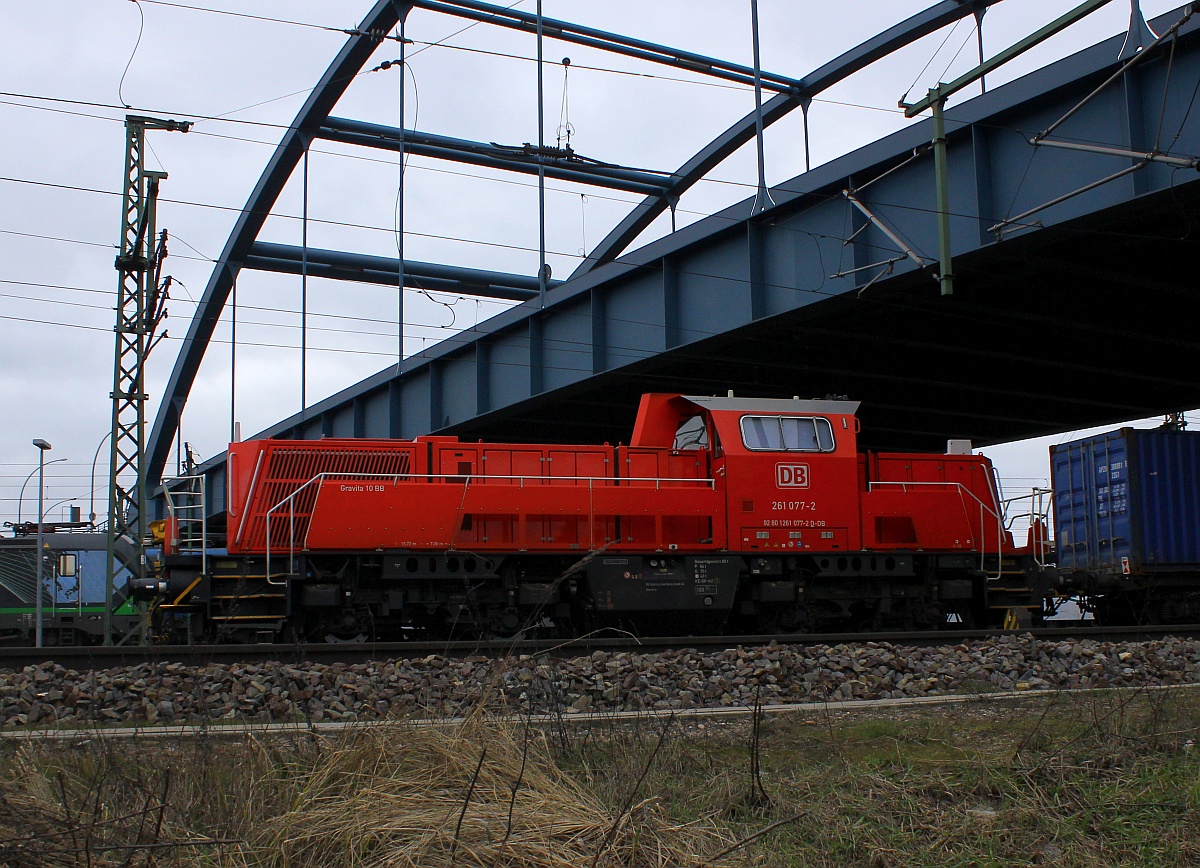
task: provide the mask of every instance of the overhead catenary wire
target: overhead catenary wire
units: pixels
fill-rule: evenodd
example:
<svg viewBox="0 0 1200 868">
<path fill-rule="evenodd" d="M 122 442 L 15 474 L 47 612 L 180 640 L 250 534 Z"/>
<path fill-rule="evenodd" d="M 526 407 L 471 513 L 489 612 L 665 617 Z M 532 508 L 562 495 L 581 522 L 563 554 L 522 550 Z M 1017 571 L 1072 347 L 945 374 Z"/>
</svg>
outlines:
<svg viewBox="0 0 1200 868">
<path fill-rule="evenodd" d="M 142 107 L 138 111 L 160 114 L 173 114 L 199 120 L 211 120 L 271 129 L 288 130 L 291 125 L 259 121 L 254 121 Z M 519 180 L 421 165 L 412 167 L 427 172 L 460 176 L 516 186 L 531 187 L 536 185 Z M 0 91 L 0 96 L 94 107 L 120 109 L 119 105 L 15 92 Z M 998 132 L 1010 132 L 1028 139 L 1031 132 L 1006 125 L 962 121 L 947 116 L 946 121 L 948 129 L 972 127 Z M 0 104 L 33 110 L 48 111 L 123 124 L 123 119 L 15 102 L 0 99 Z M 275 148 L 278 142 L 228 135 L 192 128 L 192 136 L 209 137 Z M 900 109 L 842 101 L 814 98 L 812 102 L 857 109 L 903 115 Z M 344 151 L 313 149 L 314 153 L 333 155 L 340 158 L 394 165 L 392 161 Z M 752 190 L 756 185 L 751 182 L 707 176 L 697 180 L 697 184 L 733 186 Z M 592 192 L 588 197 L 628 204 L 637 204 L 640 200 Z M 1109 143 L 1075 137 L 1063 136 L 1064 140 L 1103 145 Z M 670 176 L 673 171 L 636 167 L 641 172 Z M 547 186 L 547 190 L 574 195 L 576 191 Z M 683 209 L 679 209 L 680 213 L 701 213 Z M 383 70 L 382 65 L 370 71 Z"/>
<path fill-rule="evenodd" d="M 135 110 L 156 114 L 170 114 L 190 118 L 285 131 L 292 128 L 286 124 L 202 115 L 188 112 L 177 112 L 143 107 Z M 0 105 L 61 114 L 123 124 L 123 118 L 67 110 L 0 99 Z M 12 92 L 0 91 L 0 96 L 102 108 L 122 108 L 112 104 Z M 902 116 L 904 112 L 895 108 L 819 98 L 813 98 L 811 102 Z M 193 128 L 190 135 L 197 137 L 208 137 L 275 148 L 279 142 L 217 133 Z M 966 122 L 947 117 L 946 122 L 949 128 L 971 126 L 998 132 L 1011 132 L 1026 137 L 1030 133 L 1015 127 L 983 123 L 976 121 Z M 523 181 L 424 166 L 416 166 L 422 170 L 511 184 L 519 186 L 535 186 Z M 314 149 L 314 153 L 324 153 L 342 158 L 393 165 L 391 161 L 369 156 L 341 151 Z M 754 183 L 706 176 L 697 182 L 753 188 Z M 591 192 L 591 197 L 636 205 L 640 200 Z M 637 171 L 668 176 L 674 171 L 638 168 Z M 574 191 L 546 187 L 548 189 L 575 195 Z"/>
<path fill-rule="evenodd" d="M 5 279 L 0 279 L 0 284 L 16 285 L 101 295 L 111 297 L 116 294 L 113 290 Z M 309 311 L 309 319 L 327 319 L 375 324 L 379 322 L 378 317 L 356 316 L 346 314 L 315 311 Z M 290 313 L 286 310 L 282 310 L 277 306 L 260 306 L 241 304 L 240 310 L 247 310 L 277 313 Z M 471 297 L 479 305 L 490 304 L 508 308 L 514 304 L 509 300 Z M 36 296 L 21 296 L 11 295 L 10 297 L 33 301 L 54 301 Z M 195 306 L 199 303 L 193 298 L 184 299 L 172 298 L 175 302 Z M 111 310 L 111 306 L 97 305 L 85 305 L 98 309 Z M 180 285 L 180 281 L 175 281 L 175 285 Z M 457 300 L 463 300 L 461 295 Z"/>
<path fill-rule="evenodd" d="M 126 77 L 141 44 L 144 32 L 145 22 L 145 17 L 142 9 L 137 0 L 134 0 L 134 4 L 137 8 L 139 17 L 139 27 L 135 43 L 128 60 L 126 63 L 118 85 L 118 99 L 124 106 L 127 109 L 132 107 L 126 102 L 123 93 L 123 89 Z"/>
<path fill-rule="evenodd" d="M 573 345 L 578 345 L 578 348 L 571 352 L 586 354 L 590 352 L 590 345 L 587 345 L 587 342 L 575 341 L 552 341 L 553 344 L 564 348 Z M 960 312 L 953 315 L 957 318 L 964 319 L 964 321 L 971 321 L 972 318 L 980 318 L 978 317 L 972 317 L 970 313 Z M 795 289 L 800 292 L 816 292 L 809 289 L 801 289 L 794 287 L 786 287 L 789 289 Z M 707 330 L 695 330 L 697 335 L 704 336 Z M 637 347 L 625 347 L 631 352 L 637 353 Z M 513 366 L 521 366 L 521 363 L 504 363 Z M 612 347 L 613 350 L 618 352 L 623 348 L 617 347 Z M 821 294 L 834 294 L 832 293 L 820 293 L 820 287 L 815 291 Z M 820 247 L 817 248 L 818 252 L 820 252 Z M 813 233 L 802 233 L 811 235 Z"/>
<path fill-rule="evenodd" d="M 140 0 L 144 2 L 202 12 L 246 18 L 348 34 L 361 34 L 356 28 L 345 28 L 250 14 L 161 0 Z M 144 109 L 140 110 L 188 116 L 198 121 L 208 120 L 234 123 L 243 123 L 286 128 L 286 125 L 249 121 L 228 117 L 230 115 L 285 98 L 311 92 L 312 88 L 306 88 L 219 115 L 207 115 L 184 112 L 170 112 L 160 109 Z M 470 51 L 534 62 L 536 58 L 502 52 L 445 44 L 448 40 L 484 22 L 476 21 L 436 41 L 416 43 L 424 46 L 413 54 L 418 54 L 429 48 L 438 47 L 450 50 Z M 606 67 L 597 67 L 577 64 L 577 68 L 617 74 L 630 75 L 708 86 L 719 86 L 748 90 L 748 85 L 714 83 L 703 78 L 695 79 L 674 77 Z M 863 105 L 841 101 L 815 98 L 811 101 L 898 114 L 898 109 L 892 107 Z M 960 19 L 950 30 L 917 78 L 922 74 L 957 28 Z M 34 99 L 57 99 L 24 94 L 7 93 L 8 95 Z M 103 104 L 84 101 L 59 99 L 60 101 L 99 106 Z M 375 38 L 392 38 L 379 34 L 370 34 Z M 350 77 L 364 74 L 373 70 L 363 70 Z M 128 106 L 108 106 L 122 109 Z M 518 2 L 508 5 L 511 10 Z"/>
<path fill-rule="evenodd" d="M 787 291 L 802 292 L 833 296 L 840 293 L 826 291 L 822 293 L 822 288 L 824 284 L 824 278 L 822 274 L 821 285 L 815 288 L 805 288 L 786 286 L 780 286 L 780 288 L 789 289 Z M 799 234 L 805 234 L 814 239 L 821 238 L 827 238 L 831 240 L 841 241 L 842 239 L 827 237 L 813 233 L 801 231 L 795 231 Z M 710 275 L 699 273 L 692 273 L 692 271 L 685 271 L 681 274 L 689 274 L 702 277 L 711 277 L 716 275 Z M 334 348 L 322 348 L 322 352 L 341 352 Z M 274 346 L 282 348 L 286 348 L 294 345 L 268 345 L 264 344 L 259 346 Z M 970 315 L 964 316 L 959 316 L 967 321 L 971 321 L 972 317 Z M 103 329 L 96 327 L 84 327 L 92 330 L 103 331 Z M 821 251 L 819 244 L 816 248 L 818 257 Z M 439 328 L 432 325 L 426 325 L 426 328 Z M 652 265 L 643 265 L 643 268 L 652 268 Z M 612 347 L 618 351 L 620 347 Z M 42 322 L 40 321 L 27 321 L 30 322 Z M 1096 233 L 1100 235 L 1106 233 Z M 714 331 L 713 335 L 718 334 Z M 889 249 L 880 249 L 884 251 Z M 581 342 L 581 348 L 584 343 Z M 349 353 L 354 351 L 345 351 Z M 636 349 L 634 348 L 625 348 L 628 349 Z M 215 341 L 219 343 L 223 341 Z M 769 285 L 774 287 L 776 285 Z"/>
<path fill-rule="evenodd" d="M 165 0 L 139 0 L 145 4 L 219 15 L 267 23 L 274 23 L 348 35 L 357 35 L 362 33 L 355 28 L 340 28 L 315 23 L 236 11 L 187 4 Z M 394 38 L 386 34 L 371 34 L 376 39 L 389 39 Z"/>
<path fill-rule="evenodd" d="M 185 112 L 170 112 L 156 109 L 144 108 L 139 111 L 167 114 L 273 129 L 288 130 L 290 125 L 192 114 Z M 518 186 L 531 187 L 535 185 L 519 180 L 421 165 L 412 167 L 424 171 L 466 177 Z M 0 99 L 0 104 L 27 109 L 51 112 L 123 124 L 123 119 L 102 115 L 70 111 L 46 106 L 32 105 Z M 120 108 L 109 104 L 0 91 L 0 96 L 109 108 Z M 223 134 L 193 128 L 191 135 L 198 137 L 208 137 L 276 148 L 277 142 Z M 860 104 L 844 101 L 813 98 L 812 102 L 897 115 L 903 115 L 898 109 Z M 314 153 L 328 154 L 341 158 L 392 165 L 391 161 L 345 151 L 313 149 Z M 697 179 L 697 184 L 754 187 L 750 182 L 707 176 Z M 589 197 L 634 205 L 641 201 L 608 194 L 590 193 Z M 640 172 L 670 176 L 674 170 L 638 168 Z M 575 191 L 547 186 L 547 190 L 575 196 Z M 1011 129 L 983 124 L 974 125 L 990 129 Z M 680 213 L 697 213 L 678 208 Z"/>
<path fill-rule="evenodd" d="M 303 89 L 236 109 L 221 115 L 203 118 L 203 120 L 229 120 L 228 115 L 235 114 L 303 94 L 310 94 L 316 87 Z M 449 40 L 477 26 L 483 22 L 475 21 L 416 51 L 414 55 L 433 47 L 437 47 Z M 393 37 L 386 34 L 375 33 L 365 34 L 357 29 L 325 28 L 320 29 L 335 30 L 354 36 L 366 35 L 378 40 L 395 39 L 403 40 L 402 36 Z M 379 69 L 362 70 L 330 83 L 340 83 L 344 81 L 351 81 L 357 77 L 379 71 Z M 518 0 L 505 8 L 512 9 L 524 0 Z M 274 19 L 280 23 L 292 23 L 281 19 Z M 191 7 L 187 7 L 204 11 L 217 11 Z"/>
<path fill-rule="evenodd" d="M 820 247 L 817 247 L 817 252 L 820 253 Z M 795 289 L 797 288 L 791 287 L 786 287 L 789 289 Z M 812 235 L 812 233 L 801 233 L 803 234 L 807 234 Z M 970 316 L 965 318 L 970 319 Z M 618 348 L 614 347 L 614 349 L 620 349 Z M 810 291 L 805 291 L 808 292 L 812 292 Z M 587 352 L 585 351 L 580 351 L 583 352 Z"/>
<path fill-rule="evenodd" d="M 48 304 L 92 310 L 110 311 L 112 306 L 1 292 L 0 297 L 37 304 Z M 393 337 L 395 333 L 356 328 L 338 328 L 330 326 L 309 325 L 308 330 L 336 334 L 345 334 L 357 337 Z M 317 313 L 309 311 L 306 316 L 311 319 L 334 319 L 376 324 L 380 320 L 370 317 L 353 317 L 341 314 Z M 300 329 L 296 323 L 240 319 L 239 324 L 245 326 L 256 326 L 266 328 Z M 241 309 L 292 316 L 298 312 L 275 307 L 241 305 Z M 443 331 L 452 328 L 452 324 L 423 323 L 418 321 L 409 323 L 417 328 L 424 328 Z M 58 322 L 55 318 L 30 321 L 52 326 L 72 326 L 76 324 Z M 429 296 L 430 300 L 437 304 L 452 309 L 463 297 L 457 297 L 452 303 L 443 302 Z M 91 290 L 73 287 L 61 287 L 70 290 L 112 295 L 101 290 Z M 12 283 L 13 281 L 0 280 L 0 283 Z M 193 307 L 198 303 L 191 301 Z"/>
<path fill-rule="evenodd" d="M 379 40 L 397 40 L 397 36 L 384 33 L 365 34 L 356 27 L 339 27 L 309 22 L 180 3 L 167 0 L 141 0 L 148 4 L 277 24 L 286 25 L 351 36 L 366 35 Z M 414 55 L 435 47 L 469 50 L 527 60 L 533 59 L 524 56 L 449 45 L 447 41 L 485 22 L 481 20 L 476 20 L 434 42 L 414 42 L 422 47 Z M 683 78 L 602 67 L 581 67 L 602 71 L 719 87 L 741 89 L 748 86 L 734 83 L 720 83 L 708 81 L 704 78 Z M 520 5 L 523 0 L 518 0 L 504 8 L 512 9 Z M 298 95 L 298 91 L 286 96 Z M 266 103 L 260 103 L 250 107 L 255 107 Z"/>
<path fill-rule="evenodd" d="M 140 0 L 155 5 L 294 26 L 347 35 L 367 35 L 380 41 L 397 37 L 379 33 L 366 34 L 356 28 L 347 28 L 233 11 L 160 0 Z M 578 69 L 733 90 L 752 90 L 752 85 L 733 82 L 713 81 L 704 76 L 687 78 L 611 67 L 577 64 Z M 412 40 L 411 44 L 422 46 L 413 55 L 419 54 L 431 48 L 474 53 L 537 63 L 536 58 L 514 53 L 449 44 L 449 40 L 485 22 L 477 20 L 434 42 Z M 203 119 L 237 121 L 226 116 L 312 91 L 305 89 L 295 91 L 216 116 L 211 116 Z M 817 98 L 811 98 L 812 102 L 821 102 L 890 113 L 903 113 L 891 106 L 871 106 Z M 909 91 L 928 68 L 960 24 L 961 20 L 955 22 L 939 47 L 933 54 L 910 86 Z M 522 0 L 518 0 L 504 8 L 511 9 L 521 4 Z"/>
</svg>

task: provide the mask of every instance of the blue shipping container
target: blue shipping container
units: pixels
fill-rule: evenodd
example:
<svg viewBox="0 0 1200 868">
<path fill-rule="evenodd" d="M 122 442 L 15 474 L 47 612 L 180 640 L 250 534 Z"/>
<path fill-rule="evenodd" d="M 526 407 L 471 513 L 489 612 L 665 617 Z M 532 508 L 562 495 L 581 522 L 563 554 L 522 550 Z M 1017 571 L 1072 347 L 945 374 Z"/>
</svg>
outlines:
<svg viewBox="0 0 1200 868">
<path fill-rule="evenodd" d="M 1147 429 L 1126 428 L 1050 448 L 1058 566 L 1060 570 L 1113 575 L 1132 575 L 1200 570 L 1200 433 L 1167 428 Z"/>
</svg>

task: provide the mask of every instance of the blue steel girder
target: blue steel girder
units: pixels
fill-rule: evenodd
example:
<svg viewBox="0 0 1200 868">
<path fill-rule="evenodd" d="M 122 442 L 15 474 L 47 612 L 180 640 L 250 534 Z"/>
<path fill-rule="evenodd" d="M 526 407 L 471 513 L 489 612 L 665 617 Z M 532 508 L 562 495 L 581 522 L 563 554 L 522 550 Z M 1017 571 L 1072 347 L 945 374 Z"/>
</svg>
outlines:
<svg viewBox="0 0 1200 868">
<path fill-rule="evenodd" d="M 566 282 L 551 295 L 546 309 L 522 304 L 375 376 L 267 429 L 261 436 L 306 437 L 317 435 L 410 437 L 435 431 L 471 433 L 510 417 L 518 408 L 559 403 L 547 425 L 563 425 L 562 404 L 592 383 L 611 383 L 622 377 L 630 388 L 671 388 L 688 366 L 735 372 L 717 385 L 759 389 L 777 369 L 783 381 L 798 365 L 817 383 L 846 371 L 859 350 L 818 361 L 794 361 L 781 341 L 743 344 L 752 360 L 709 349 L 761 327 L 870 306 L 894 290 L 912 293 L 916 320 L 946 326 L 936 334 L 888 334 L 885 321 L 872 339 L 899 354 L 952 353 L 958 369 L 909 371 L 893 360 L 856 377 L 947 396 L 959 395 L 975 375 L 993 407 L 973 410 L 971 418 L 1011 422 L 1015 432 L 1053 424 L 1018 402 L 1037 402 L 1044 391 L 1037 382 L 981 383 L 1001 365 L 1019 366 L 1033 358 L 1034 345 L 980 341 L 991 320 L 1022 329 L 1021 340 L 1080 341 L 1128 340 L 1167 352 L 1200 352 L 1200 338 L 1156 332 L 1159 320 L 1142 322 L 1132 306 L 1109 328 L 1085 317 L 1050 316 L 1057 302 L 1045 287 L 1013 283 L 1005 292 L 1034 292 L 1023 308 L 1009 309 L 971 288 L 998 281 L 1003 268 L 1028 268 L 1064 284 L 1120 280 L 1120 286 L 1196 299 L 1190 284 L 1152 273 L 1156 263 L 1053 259 L 1024 242 L 1045 237 L 1101 239 L 1096 256 L 1137 240 L 1139 234 L 1078 229 L 1081 220 L 1123 207 L 1198 194 L 1193 174 L 1150 163 L 1124 178 L 1064 201 L 1038 215 L 1041 223 L 998 239 L 987 230 L 1002 218 L 1054 199 L 1134 162 L 1131 158 L 1034 150 L 1027 138 L 1059 117 L 1113 70 L 1123 37 L 1115 37 L 948 110 L 952 251 L 962 266 L 964 295 L 935 306 L 936 284 L 929 271 L 901 259 L 883 279 L 869 269 L 832 281 L 835 269 L 895 257 L 899 252 L 883 232 L 867 223 L 851 242 L 854 210 L 840 191 L 859 188 L 858 199 L 930 260 L 936 243 L 929 121 L 923 121 L 774 188 L 775 207 L 752 217 L 750 199 Z M 1200 38 L 1194 20 L 1182 29 L 1170 75 L 1164 58 L 1149 60 L 1124 82 L 1103 93 L 1074 117 L 1063 135 L 1122 147 L 1158 137 L 1159 117 L 1175 152 L 1200 153 L 1200 116 L 1188 112 L 1189 97 L 1200 76 Z M 1061 387 L 1057 407 L 1084 406 L 1110 420 L 1149 415 L 1163 399 L 1200 386 L 1182 367 L 1154 373 L 1135 369 L 1111 353 L 1085 359 L 1068 354 L 1038 357 L 1039 375 Z M 861 332 L 795 325 L 810 337 L 823 335 L 847 347 L 859 346 L 869 332 Z M 1088 378 L 1119 387 L 1106 398 L 1074 396 L 1064 385 Z M 598 411 L 625 405 L 628 396 L 596 386 L 590 394 Z M 969 416 L 948 404 L 926 412 L 959 421 Z M 668 359 L 678 360 L 671 376 L 654 373 Z M 1131 101 L 1155 111 L 1129 113 Z M 1169 14 L 1154 23 L 1158 29 L 1174 22 Z M 889 316 L 904 311 L 879 302 Z"/>
<path fill-rule="evenodd" d="M 259 241 L 252 245 L 243 263 L 243 268 L 277 273 L 300 274 L 307 269 L 308 276 L 391 286 L 397 285 L 400 265 L 398 259 L 315 248 L 307 248 Z M 403 263 L 406 286 L 429 290 L 522 301 L 537 297 L 539 292 L 538 278 L 523 275 L 505 274 L 463 267 L 407 260 Z M 550 280 L 548 286 L 553 289 L 562 284 L 562 280 Z"/>
<path fill-rule="evenodd" d="M 691 71 L 746 85 L 754 85 L 755 71 L 750 67 L 695 53 L 589 27 L 558 19 L 542 17 L 542 31 L 544 36 L 609 52 Z M 461 17 L 497 26 L 536 34 L 538 28 L 537 15 L 476 0 L 415 0 L 413 5 L 419 8 Z M 776 91 L 790 91 L 798 85 L 797 79 L 760 69 L 762 88 Z"/>
<path fill-rule="evenodd" d="M 378 0 L 324 73 L 281 140 L 237 221 L 209 280 L 179 352 L 149 438 L 143 475 L 155 480 L 162 472 L 179 424 L 179 418 L 232 287 L 266 219 L 312 138 L 331 131 L 330 112 L 382 39 L 414 6 L 527 31 L 537 26 L 534 16 L 472 0 L 421 1 Z M 783 91 L 763 107 L 764 124 L 769 124 L 797 106 L 806 108 L 812 95 L 891 52 L 959 18 L 982 11 L 999 0 L 945 0 L 871 39 L 800 80 L 760 70 L 764 88 Z M 586 263 L 610 260 L 619 254 L 674 199 L 748 140 L 754 125 L 753 114 L 728 129 L 667 180 L 670 187 L 665 194 L 656 189 L 600 244 Z M 543 19 L 543 32 L 547 36 L 749 84 L 753 82 L 753 69 L 705 56 L 551 19 Z M 479 385 L 477 394 L 491 403 L 490 390 Z M 528 327 L 531 336 L 541 335 L 536 321 Z M 531 373 L 530 384 L 541 383 L 541 373 Z M 392 401 L 392 416 L 399 418 L 399 402 Z M 530 347 L 530 358 L 540 358 L 540 348 Z"/>
<path fill-rule="evenodd" d="M 538 155 L 530 145 L 522 148 L 470 141 L 411 130 L 403 130 L 403 148 L 405 153 L 528 174 L 538 174 L 540 165 L 546 177 L 660 197 L 669 192 L 666 176 L 596 163 L 579 159 Z M 401 145 L 401 132 L 398 128 L 355 120 L 329 117 L 317 134 L 324 139 L 362 146 L 399 151 Z"/>
<path fill-rule="evenodd" d="M 945 0 L 893 26 L 844 53 L 798 81 L 791 90 L 776 95 L 762 105 L 762 122 L 764 129 L 799 107 L 805 112 L 814 97 L 874 62 L 945 26 L 972 14 L 981 13 L 1000 0 Z M 728 128 L 670 176 L 668 197 L 650 196 L 631 211 L 590 253 L 572 276 L 578 276 L 621 255 L 669 205 L 756 135 L 756 115 L 753 111 Z"/>
</svg>

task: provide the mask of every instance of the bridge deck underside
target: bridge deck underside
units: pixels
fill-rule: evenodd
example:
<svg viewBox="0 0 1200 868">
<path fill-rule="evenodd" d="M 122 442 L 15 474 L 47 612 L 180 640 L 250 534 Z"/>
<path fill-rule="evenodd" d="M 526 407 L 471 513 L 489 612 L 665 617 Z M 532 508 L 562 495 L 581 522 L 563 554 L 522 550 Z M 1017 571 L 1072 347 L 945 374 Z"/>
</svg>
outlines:
<svg viewBox="0 0 1200 868">
<path fill-rule="evenodd" d="M 1200 299 L 1195 260 L 1200 248 L 1200 184 L 1192 183 L 1061 227 L 1045 229 L 955 259 L 955 296 L 943 298 L 928 274 L 912 274 L 861 294 L 847 293 L 596 377 L 546 398 L 450 427 L 446 433 L 505 440 L 627 439 L 640 393 L 651 390 L 762 396 L 843 394 L 862 402 L 863 442 L 882 448 L 938 448 L 947 437 L 965 437 L 984 445 L 1200 406 L 1200 321 L 1192 313 Z"/>
</svg>

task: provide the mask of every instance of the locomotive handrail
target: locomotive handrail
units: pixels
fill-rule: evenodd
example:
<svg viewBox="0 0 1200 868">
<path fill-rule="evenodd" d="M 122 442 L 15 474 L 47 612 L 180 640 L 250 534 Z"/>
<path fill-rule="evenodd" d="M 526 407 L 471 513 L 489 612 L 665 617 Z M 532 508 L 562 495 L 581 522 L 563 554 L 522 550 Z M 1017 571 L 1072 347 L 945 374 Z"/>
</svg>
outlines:
<svg viewBox="0 0 1200 868">
<path fill-rule="evenodd" d="M 248 508 L 257 488 L 260 473 L 266 451 L 260 450 L 256 462 L 250 485 L 246 495 L 245 504 Z M 249 515 L 248 510 L 243 510 L 235 541 L 240 542 Z M 241 508 L 242 504 L 235 504 L 231 501 L 229 512 L 236 517 L 233 507 Z M 234 477 L 231 471 L 229 477 L 232 481 Z M 231 454 L 230 461 L 235 457 Z"/>
<path fill-rule="evenodd" d="M 286 579 L 279 582 L 273 581 L 270 567 L 271 553 L 271 515 L 287 504 L 289 508 L 289 557 L 288 574 L 294 573 L 295 533 L 295 498 L 311 485 L 330 479 L 378 479 L 391 480 L 394 486 L 401 481 L 463 478 L 464 490 L 471 480 L 499 479 L 504 480 L 519 480 L 522 488 L 526 479 L 542 481 L 560 480 L 588 482 L 589 493 L 593 490 L 595 482 L 618 483 L 622 481 L 631 482 L 655 482 L 655 490 L 661 490 L 661 483 L 702 483 L 711 490 L 716 490 L 716 478 L 680 477 L 564 476 L 442 473 L 432 474 L 400 473 L 379 474 L 347 472 L 322 472 L 304 482 L 265 513 L 266 582 L 272 585 L 286 585 Z M 249 511 L 242 517 L 244 522 Z"/>
<path fill-rule="evenodd" d="M 397 482 L 418 479 L 432 480 L 437 479 L 469 479 L 473 480 L 496 479 L 552 481 L 564 480 L 604 482 L 614 483 L 636 481 L 663 483 L 685 482 L 690 483 L 704 483 L 711 488 L 715 488 L 716 479 L 708 477 L 640 477 L 541 475 L 526 474 L 520 475 L 461 473 L 454 471 L 427 474 L 407 473 L 360 473 L 348 472 L 324 472 L 316 475 L 301 485 L 293 494 L 298 493 L 303 487 L 323 478 L 372 479 L 383 479 Z"/>
<path fill-rule="evenodd" d="M 162 482 L 162 490 L 168 513 L 175 521 L 176 538 L 171 544 L 177 552 L 194 552 L 198 547 L 201 559 L 201 574 L 207 574 L 208 547 L 207 508 L 205 493 L 205 476 L 193 474 L 178 477 L 164 478 Z"/>
<path fill-rule="evenodd" d="M 1005 499 L 1000 502 L 1004 506 L 1007 527 L 1011 528 L 1014 521 L 1019 518 L 1029 518 L 1032 526 L 1034 520 L 1040 520 L 1046 533 L 1040 537 L 1034 535 L 1032 553 L 1035 563 L 1044 568 L 1048 562 L 1048 554 L 1055 549 L 1055 535 L 1051 531 L 1051 521 L 1053 517 L 1053 489 L 1037 487 L 1033 487 L 1029 493 Z M 1009 515 L 1008 506 L 1018 502 L 1030 500 L 1029 511 Z"/>
<path fill-rule="evenodd" d="M 273 581 L 270 561 L 271 557 L 271 514 L 285 504 L 289 504 L 289 553 L 288 574 L 294 573 L 295 517 L 295 498 L 310 485 L 322 479 L 328 474 L 322 473 L 311 478 L 299 486 L 278 503 L 268 509 L 265 515 L 266 557 L 265 570 L 266 582 L 270 585 L 287 585 L 287 579 L 277 582 Z"/>
<path fill-rule="evenodd" d="M 1003 574 L 1002 568 L 1003 542 L 1005 531 L 1003 514 L 987 504 L 972 490 L 960 482 L 942 481 L 868 481 L 868 492 L 876 486 L 947 486 L 957 488 L 961 499 L 964 492 L 980 505 L 980 532 L 983 533 L 984 515 L 985 511 L 996 519 L 997 527 L 997 573 L 993 576 L 986 569 L 986 534 L 980 542 L 980 569 L 988 580 L 1001 578 Z M 964 501 L 963 508 L 966 515 L 966 505 Z"/>
</svg>

